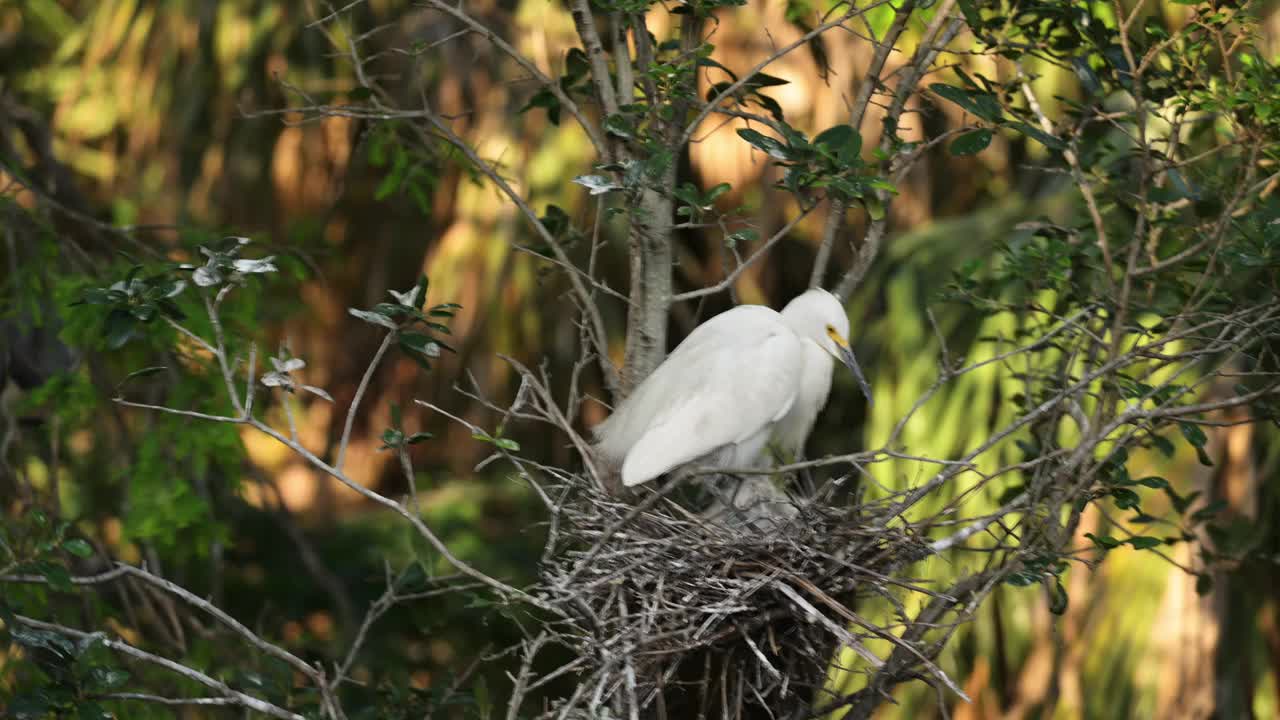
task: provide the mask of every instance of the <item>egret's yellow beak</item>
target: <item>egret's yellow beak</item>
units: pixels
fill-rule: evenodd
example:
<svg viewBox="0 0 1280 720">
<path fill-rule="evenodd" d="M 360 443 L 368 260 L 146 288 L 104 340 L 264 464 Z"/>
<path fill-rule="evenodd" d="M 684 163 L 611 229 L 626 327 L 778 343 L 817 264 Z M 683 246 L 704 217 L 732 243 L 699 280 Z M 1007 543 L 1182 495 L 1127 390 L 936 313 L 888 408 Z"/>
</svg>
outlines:
<svg viewBox="0 0 1280 720">
<path fill-rule="evenodd" d="M 859 365 L 846 339 L 833 329 L 828 329 L 828 335 L 838 350 L 837 357 L 854 375 L 870 407 L 873 402 L 871 389 L 861 370 Z"/>
</svg>

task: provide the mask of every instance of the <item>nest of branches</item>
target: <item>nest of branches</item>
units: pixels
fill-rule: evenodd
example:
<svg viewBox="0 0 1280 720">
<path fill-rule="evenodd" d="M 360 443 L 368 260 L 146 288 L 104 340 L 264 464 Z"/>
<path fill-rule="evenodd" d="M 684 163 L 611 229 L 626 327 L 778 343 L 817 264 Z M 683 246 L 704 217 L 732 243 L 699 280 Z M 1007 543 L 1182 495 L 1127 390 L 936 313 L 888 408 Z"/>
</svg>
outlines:
<svg viewBox="0 0 1280 720">
<path fill-rule="evenodd" d="M 637 499 L 620 500 L 585 482 L 568 482 L 552 528 L 553 544 L 562 549 L 544 566 L 542 596 L 549 602 L 575 611 L 568 630 L 590 665 L 580 689 L 608 698 L 624 691 L 639 708 L 662 706 L 671 718 L 695 711 L 721 716 L 717 708 L 778 707 L 780 703 L 801 710 L 823 705 L 817 693 L 838 647 L 848 648 L 867 661 L 859 666 L 873 669 L 883 662 L 863 645 L 869 637 L 901 642 L 887 627 L 878 627 L 855 611 L 858 599 L 873 595 L 893 599 L 890 586 L 904 583 L 891 577 L 894 571 L 930 553 L 927 542 L 909 525 L 891 521 L 897 513 L 893 503 L 835 505 L 813 500 L 786 500 L 786 513 L 739 506 L 730 512 L 694 511 L 672 496 L 683 480 L 677 478 Z"/>
</svg>

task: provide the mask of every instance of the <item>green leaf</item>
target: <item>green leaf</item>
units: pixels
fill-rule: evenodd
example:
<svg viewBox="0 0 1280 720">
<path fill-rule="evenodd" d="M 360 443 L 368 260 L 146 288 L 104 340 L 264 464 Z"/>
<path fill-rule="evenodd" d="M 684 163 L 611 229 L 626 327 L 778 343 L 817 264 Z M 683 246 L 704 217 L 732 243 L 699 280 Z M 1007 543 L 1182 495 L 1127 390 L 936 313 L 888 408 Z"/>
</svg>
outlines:
<svg viewBox="0 0 1280 720">
<path fill-rule="evenodd" d="M 987 148 L 990 144 L 993 134 L 990 129 L 980 129 L 963 134 L 951 143 L 949 150 L 953 156 L 966 156 L 975 154 Z"/>
<path fill-rule="evenodd" d="M 1042 573 L 1030 570 L 1024 570 L 1012 573 L 1005 578 L 1005 583 L 1013 586 L 1022 587 L 1029 586 L 1039 581 Z"/>
<path fill-rule="evenodd" d="M 1193 512 L 1190 519 L 1194 522 L 1202 522 L 1211 519 L 1229 506 L 1225 500 L 1218 499 Z"/>
<path fill-rule="evenodd" d="M 737 75 L 724 65 L 710 57 L 699 57 L 696 61 L 696 65 L 700 67 L 713 67 L 721 70 L 727 74 L 736 81 L 737 79 Z"/>
<path fill-rule="evenodd" d="M 40 630 L 19 624 L 8 628 L 10 638 L 19 645 L 29 648 L 42 648 L 64 658 L 70 658 L 75 656 L 75 646 L 69 639 L 62 635 L 51 631 Z"/>
<path fill-rule="evenodd" d="M 1113 488 L 1110 493 L 1117 507 L 1123 509 L 1129 509 L 1136 508 L 1140 502 L 1140 496 L 1134 491 L 1124 488 Z"/>
<path fill-rule="evenodd" d="M 1194 447 L 1203 447 L 1207 442 L 1207 437 L 1201 428 L 1196 424 L 1185 422 L 1180 422 L 1179 427 L 1185 439 Z"/>
<path fill-rule="evenodd" d="M 122 347 L 135 337 L 138 327 L 136 319 L 126 310 L 118 308 L 112 310 L 108 315 L 105 322 L 103 334 L 108 348 L 114 350 Z"/>
<path fill-rule="evenodd" d="M 81 304 L 102 305 L 109 304 L 113 301 L 109 292 L 103 288 L 91 288 L 83 292 L 81 299 L 73 304 Z"/>
<path fill-rule="evenodd" d="M 375 200 L 381 201 L 386 199 L 392 195 L 399 187 L 402 175 L 399 172 L 393 171 L 387 174 L 380 182 L 376 189 L 374 194 Z"/>
<path fill-rule="evenodd" d="M 862 197 L 862 202 L 871 220 L 876 221 L 882 220 L 886 214 L 886 210 L 884 205 L 877 197 L 871 196 Z"/>
<path fill-rule="evenodd" d="M 489 718 L 493 709 L 492 703 L 486 682 L 484 676 L 480 675 L 477 679 L 474 685 L 473 692 L 477 707 L 481 718 Z"/>
<path fill-rule="evenodd" d="M 361 101 L 370 99 L 374 93 L 371 88 L 364 86 L 360 86 L 355 88 L 348 93 L 348 97 L 353 101 Z"/>
<path fill-rule="evenodd" d="M 758 239 L 759 233 L 753 229 L 746 229 L 729 234 L 725 239 L 726 246 L 730 248 L 736 248 L 739 243 L 753 242 Z"/>
<path fill-rule="evenodd" d="M 383 449 L 394 449 L 400 447 L 404 441 L 404 433 L 394 428 L 388 428 L 383 431 L 380 439 L 383 445 Z"/>
<path fill-rule="evenodd" d="M 1170 487 L 1164 490 L 1176 512 L 1183 515 L 1188 508 L 1202 493 L 1199 491 L 1194 491 L 1185 496 L 1180 495 Z"/>
<path fill-rule="evenodd" d="M 1164 541 L 1160 538 L 1149 536 L 1136 536 L 1124 541 L 1134 548 L 1138 550 L 1150 549 L 1162 545 Z"/>
<path fill-rule="evenodd" d="M 630 118 L 621 114 L 614 114 L 608 116 L 603 123 L 604 129 L 609 133 L 623 138 L 630 139 L 634 137 L 635 132 L 635 128 Z"/>
<path fill-rule="evenodd" d="M 1214 583 L 1212 576 L 1207 573 L 1202 573 L 1196 576 L 1195 591 L 1197 595 L 1202 597 L 1207 595 L 1212 592 Z"/>
<path fill-rule="evenodd" d="M 737 130 L 737 134 L 753 146 L 763 151 L 776 159 L 786 160 L 790 157 L 787 146 L 778 140 L 748 128 L 741 128 Z"/>
<path fill-rule="evenodd" d="M 1197 458 L 1201 465 L 1208 467 L 1214 466 L 1214 464 L 1204 447 L 1197 447 L 1196 450 Z"/>
<path fill-rule="evenodd" d="M 1050 599 L 1049 608 L 1050 612 L 1055 615 L 1063 615 L 1069 607 L 1069 597 L 1067 592 L 1060 579 L 1055 579 L 1054 583 L 1049 592 Z"/>
<path fill-rule="evenodd" d="M 112 691 L 121 687 L 127 682 L 130 677 L 130 673 L 122 669 L 117 668 L 95 667 L 90 671 L 90 680 L 98 687 L 105 691 Z"/>
<path fill-rule="evenodd" d="M 120 386 L 135 379 L 152 375 L 163 371 L 168 368 L 165 366 L 151 366 L 133 372 L 129 374 L 121 381 Z"/>
<path fill-rule="evenodd" d="M 404 348 L 429 357 L 434 358 L 439 356 L 442 344 L 428 335 L 422 333 L 412 332 L 404 332 L 399 335 L 399 344 Z"/>
<path fill-rule="evenodd" d="M 1185 439 L 1195 448 L 1198 460 L 1202 465 L 1211 467 L 1214 463 L 1205 449 L 1207 441 L 1207 437 L 1204 432 L 1198 425 L 1188 422 L 1180 422 L 1179 427 Z"/>
<path fill-rule="evenodd" d="M 495 437 L 482 433 L 472 433 L 473 439 L 479 440 L 496 446 L 510 452 L 518 452 L 521 446 L 515 441 L 508 438 Z"/>
<path fill-rule="evenodd" d="M 1062 140 L 1054 136 L 1023 122 L 1010 122 L 1004 125 L 1015 130 L 1022 134 L 1027 136 L 1054 150 L 1064 150 L 1068 146 Z"/>
<path fill-rule="evenodd" d="M 415 285 L 417 291 L 417 309 L 421 310 L 425 308 L 428 288 L 429 288 L 429 278 L 425 273 L 421 273 L 419 278 Z"/>
<path fill-rule="evenodd" d="M 1153 435 L 1151 438 L 1151 444 L 1167 458 L 1172 458 L 1176 451 L 1176 449 L 1172 442 L 1160 435 Z"/>
<path fill-rule="evenodd" d="M 1149 476 L 1137 480 L 1136 483 L 1152 489 L 1164 489 L 1170 487 L 1170 486 L 1167 480 L 1161 477 L 1155 476 Z"/>
<path fill-rule="evenodd" d="M 64 592 L 70 592 L 73 588 L 70 572 L 63 566 L 50 563 L 46 563 L 41 565 L 41 573 L 48 582 L 50 587 L 56 590 Z"/>
<path fill-rule="evenodd" d="M 422 563 L 416 561 L 409 564 L 396 580 L 395 585 L 397 589 L 406 592 L 414 592 L 424 589 L 429 579 L 428 575 L 423 567 Z"/>
<path fill-rule="evenodd" d="M 78 557 L 83 558 L 90 557 L 93 553 L 93 548 L 88 542 L 82 539 L 71 539 L 63 543 L 62 547 L 68 552 Z"/>
<path fill-rule="evenodd" d="M 1091 96 L 1095 96 L 1101 94 L 1103 90 L 1101 83 L 1096 75 L 1090 66 L 1087 58 L 1082 56 L 1078 56 L 1071 59 L 1072 67 L 1081 84 L 1082 88 Z"/>
<path fill-rule="evenodd" d="M 751 87 L 767 87 L 784 85 L 790 83 L 790 81 L 763 73 L 759 72 L 750 77 L 744 84 L 744 86 Z"/>
<path fill-rule="evenodd" d="M 611 191 L 622 189 L 606 176 L 598 175 L 581 175 L 572 179 L 573 183 L 581 185 L 589 190 L 589 194 L 593 196 L 607 193 Z"/>
<path fill-rule="evenodd" d="M 784 111 L 779 103 L 774 99 L 759 92 L 754 92 L 749 96 L 752 100 L 764 107 L 777 122 L 782 123 L 785 121 Z"/>
<path fill-rule="evenodd" d="M 1121 541 L 1109 535 L 1096 535 L 1093 533 L 1086 533 L 1085 537 L 1089 538 L 1096 546 L 1106 549 L 1112 549 L 1122 545 Z"/>
<path fill-rule="evenodd" d="M 404 304 L 380 302 L 376 304 L 372 309 L 373 313 L 384 316 L 387 318 L 400 318 L 411 314 L 412 308 Z"/>
<path fill-rule="evenodd" d="M 705 95 L 705 100 L 709 103 L 713 101 L 718 97 L 727 91 L 733 86 L 733 82 L 723 81 L 712 84 L 707 91 Z"/>
<path fill-rule="evenodd" d="M 365 311 L 354 308 L 349 308 L 348 313 L 353 316 L 366 322 L 394 330 L 398 327 L 395 321 L 383 314 L 376 312 Z"/>
<path fill-rule="evenodd" d="M 590 63 L 585 51 L 581 48 L 574 47 L 569 49 L 566 55 L 566 77 L 575 79 L 584 77 L 590 72 Z"/>
<path fill-rule="evenodd" d="M 42 720 L 48 716 L 51 710 L 53 710 L 43 692 L 37 691 L 33 694 L 15 696 L 7 705 L 7 711 L 14 720 Z"/>
<path fill-rule="evenodd" d="M 1001 116 L 1000 107 L 994 96 L 989 93 L 985 93 L 940 83 L 930 84 L 930 90 L 942 97 L 960 106 L 972 114 L 989 122 L 997 122 Z"/>
<path fill-rule="evenodd" d="M 95 702 L 89 701 L 78 703 L 77 712 L 77 720 L 112 720 L 113 715 L 105 710 L 102 706 Z"/>
<path fill-rule="evenodd" d="M 534 108 L 544 108 L 547 112 L 548 120 L 553 125 L 559 126 L 561 107 L 561 103 L 557 96 L 547 88 L 542 88 L 530 98 L 524 106 L 518 110 L 518 114 L 522 114 Z"/>
<path fill-rule="evenodd" d="M 434 437 L 433 433 L 427 432 L 415 432 L 406 439 L 406 443 L 411 445 L 419 443 Z"/>
<path fill-rule="evenodd" d="M 554 204 L 548 204 L 544 215 L 539 218 L 539 222 L 552 236 L 559 237 L 569 230 L 572 225 L 572 221 L 568 214 L 560 207 Z"/>
<path fill-rule="evenodd" d="M 842 124 L 832 127 L 822 132 L 813 139 L 813 145 L 823 146 L 839 156 L 842 161 L 849 162 L 859 157 L 862 141 L 861 137 L 850 125 Z"/>
<path fill-rule="evenodd" d="M 698 207 L 701 205 L 701 198 L 696 188 L 690 183 L 686 182 L 675 188 L 673 191 L 674 196 L 688 205 Z"/>
<path fill-rule="evenodd" d="M 724 194 L 731 190 L 731 185 L 728 183 L 719 183 L 719 184 L 710 189 L 705 197 L 705 204 L 710 204 Z"/>
</svg>

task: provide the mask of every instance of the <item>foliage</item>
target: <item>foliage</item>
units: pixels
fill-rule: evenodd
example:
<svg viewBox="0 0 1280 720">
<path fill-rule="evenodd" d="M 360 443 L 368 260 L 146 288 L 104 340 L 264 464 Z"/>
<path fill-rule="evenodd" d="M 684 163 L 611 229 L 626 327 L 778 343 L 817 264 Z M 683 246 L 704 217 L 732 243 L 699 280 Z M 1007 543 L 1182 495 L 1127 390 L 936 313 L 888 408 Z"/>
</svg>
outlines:
<svg viewBox="0 0 1280 720">
<path fill-rule="evenodd" d="M 1207 602 L 1236 608 L 1246 629 L 1261 610 L 1241 579 L 1267 576 L 1276 550 L 1268 486 L 1231 487 L 1233 427 L 1280 416 L 1275 390 L 1280 211 L 1274 193 L 1280 99 L 1263 39 L 1266 8 L 1208 3 L 970 2 L 786 5 L 776 45 L 745 56 L 733 38 L 769 8 L 740 2 L 592 2 L 545 10 L 535 54 L 523 42 L 527 17 L 428 0 L 425 11 L 444 34 L 416 36 L 414 11 L 393 3 L 357 3 L 307 18 L 287 3 L 219 7 L 190 25 L 179 6 L 34 2 L 0 16 L 24 28 L 0 53 L 26 103 L 0 102 L 0 156 L 13 197 L 0 197 L 12 233 L 3 330 L 55 328 L 83 362 L 49 369 L 6 416 L 0 483 L 8 504 L 0 533 L 5 711 L 19 716 L 168 717 L 162 697 L 200 697 L 288 717 L 591 716 L 737 702 L 739 712 L 869 716 L 894 696 L 904 717 L 923 717 L 981 687 L 984 657 L 1022 663 L 1042 638 L 1014 620 L 1043 608 L 1074 634 L 1098 592 L 1081 578 L 1175 564 Z M 814 505 L 807 531 L 740 538 L 714 525 L 697 529 L 660 497 L 617 497 L 586 448 L 587 397 L 617 398 L 666 352 L 668 316 L 683 331 L 706 310 L 802 288 L 807 280 L 852 298 L 861 351 L 876 350 L 877 407 L 835 402 L 814 441 L 815 460 L 784 475 L 789 488 Z M 850 42 L 868 51 L 837 120 L 787 98 L 840 94 Z M 1138 707 L 1153 690 L 1124 687 L 1060 701 L 1076 713 Z M 756 174 L 720 178 L 698 144 L 726 137 Z M 318 488 L 313 509 L 298 518 L 281 490 L 300 470 Z M 1257 679 L 1256 669 L 1220 671 L 1219 715 L 1236 717 L 1237 678 Z M 220 227 L 274 227 L 262 253 Z M 919 207 L 959 215 L 915 234 L 906 226 Z M 1099 628 L 1135 610 L 1128 598 L 1097 613 Z M 1129 649 L 1113 632 L 1092 654 L 1116 659 Z M 828 89 L 795 69 L 801 46 Z M 1262 429 L 1249 462 L 1266 478 Z M 439 297 L 472 301 L 428 304 L 427 262 Z M 40 117 L 58 118 L 56 142 L 45 142 Z M 94 190 L 87 202 L 66 179 L 73 173 Z M 424 429 L 445 415 L 461 434 Z M 1007 708 L 1012 677 L 993 682 Z M 463 387 L 460 401 L 440 399 L 452 381 Z M 126 156 L 145 146 L 196 148 Z M 334 488 L 357 500 L 335 511 Z M 262 282 L 283 269 L 294 282 Z"/>
</svg>

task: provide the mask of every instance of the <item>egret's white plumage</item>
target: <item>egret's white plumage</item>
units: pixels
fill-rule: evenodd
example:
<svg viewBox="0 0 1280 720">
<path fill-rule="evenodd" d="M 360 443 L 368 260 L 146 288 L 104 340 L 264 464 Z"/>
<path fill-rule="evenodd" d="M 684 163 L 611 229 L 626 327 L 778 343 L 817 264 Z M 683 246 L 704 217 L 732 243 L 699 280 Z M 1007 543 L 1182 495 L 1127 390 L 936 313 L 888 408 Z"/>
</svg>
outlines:
<svg viewBox="0 0 1280 720">
<path fill-rule="evenodd" d="M 744 305 L 722 313 L 696 328 L 648 378 L 596 429 L 598 453 L 620 469 L 624 485 L 635 486 L 689 463 L 725 468 L 752 468 L 770 440 L 798 455 L 829 393 L 835 357 L 850 365 L 866 392 L 866 385 L 847 345 L 848 319 L 837 298 L 817 288 L 794 298 L 780 313 L 764 306 Z"/>
</svg>

